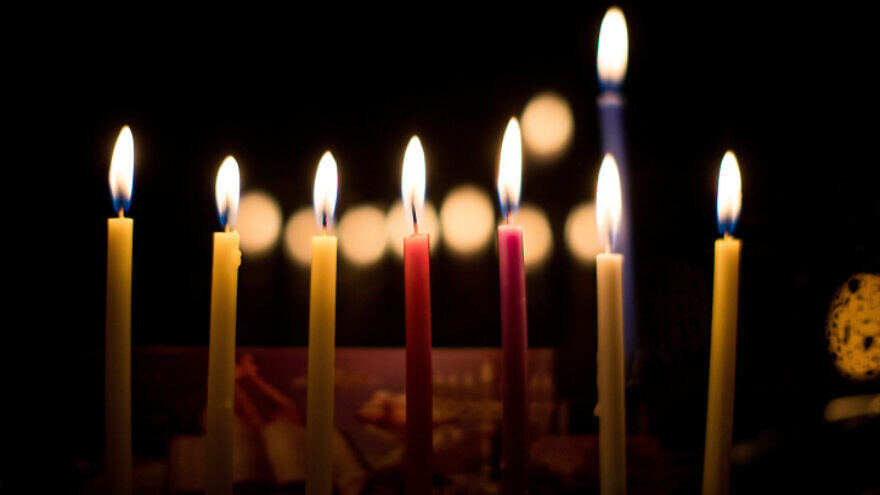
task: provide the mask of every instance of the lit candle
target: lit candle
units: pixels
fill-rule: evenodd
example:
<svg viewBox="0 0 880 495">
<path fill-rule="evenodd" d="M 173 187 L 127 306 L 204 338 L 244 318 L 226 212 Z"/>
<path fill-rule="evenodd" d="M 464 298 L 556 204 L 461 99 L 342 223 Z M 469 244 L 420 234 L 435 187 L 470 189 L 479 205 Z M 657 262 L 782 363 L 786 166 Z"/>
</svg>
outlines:
<svg viewBox="0 0 880 495">
<path fill-rule="evenodd" d="M 600 493 L 605 495 L 626 493 L 625 414 L 623 328 L 623 285 L 622 270 L 624 255 L 612 252 L 618 235 L 621 217 L 621 187 L 616 162 L 612 155 L 606 153 L 599 172 L 596 199 L 597 229 L 601 245 L 605 252 L 596 256 L 597 272 L 597 314 L 598 318 L 597 335 L 597 371 L 598 403 L 596 410 L 599 420 L 599 441 Z"/>
<path fill-rule="evenodd" d="M 715 241 L 715 258 L 708 401 L 704 461 L 703 494 L 724 495 L 729 492 L 729 468 L 733 421 L 739 270 L 741 241 L 732 236 L 741 209 L 741 175 L 735 155 L 729 150 L 723 157 L 720 167 L 717 200 L 718 228 L 723 237 Z"/>
<path fill-rule="evenodd" d="M 233 492 L 233 447 L 234 425 L 235 347 L 238 272 L 241 260 L 238 231 L 231 230 L 237 218 L 240 191 L 239 168 L 235 159 L 229 155 L 224 161 L 218 171 L 215 188 L 217 209 L 224 232 L 215 232 L 214 239 L 209 346 L 208 381 L 206 415 L 207 452 L 206 493 L 210 495 L 227 495 Z"/>
<path fill-rule="evenodd" d="M 616 241 L 617 251 L 624 255 L 623 270 L 624 289 L 623 309 L 626 316 L 624 324 L 624 353 L 628 359 L 634 350 L 636 337 L 634 262 L 631 226 L 629 175 L 624 126 L 624 98 L 620 90 L 626 74 L 628 58 L 628 36 L 625 18 L 622 11 L 616 7 L 611 7 L 606 13 L 601 24 L 597 52 L 597 72 L 602 92 L 597 99 L 603 152 L 614 156 L 617 163 L 621 186 L 621 218 Z"/>
<path fill-rule="evenodd" d="M 425 156 L 418 136 L 413 136 L 408 144 L 404 157 L 401 186 L 403 207 L 407 221 L 412 226 L 413 234 L 404 238 L 405 315 L 406 327 L 406 492 L 411 495 L 432 493 L 432 390 L 431 313 L 429 252 L 430 240 L 429 234 L 419 233 L 418 222 L 423 217 L 426 182 Z"/>
<path fill-rule="evenodd" d="M 331 226 L 336 203 L 338 186 L 337 165 L 329 150 L 321 157 L 315 178 L 313 199 L 316 218 L 322 233 L 312 238 L 311 266 L 310 319 L 309 324 L 307 394 L 307 467 L 306 490 L 309 495 L 330 495 L 333 490 L 333 454 L 334 392 L 337 238 L 326 233 Z"/>
<path fill-rule="evenodd" d="M 520 201 L 522 158 L 521 134 L 517 120 L 512 117 L 506 129 L 501 148 L 497 186 L 502 213 L 507 223 L 498 227 L 501 325 L 502 337 L 502 450 L 503 490 L 504 494 L 526 493 L 528 489 L 528 452 L 527 433 L 528 417 L 526 380 L 527 376 L 527 329 L 523 234 L 522 227 L 513 224 L 512 220 Z"/>
<path fill-rule="evenodd" d="M 130 494 L 132 490 L 131 399 L 131 288 L 133 219 L 123 217 L 130 203 L 133 184 L 133 138 L 129 127 L 125 125 L 118 136 L 112 157 L 109 178 L 114 210 L 119 216 L 108 220 L 106 319 L 105 376 L 105 457 L 108 494 Z"/>
</svg>

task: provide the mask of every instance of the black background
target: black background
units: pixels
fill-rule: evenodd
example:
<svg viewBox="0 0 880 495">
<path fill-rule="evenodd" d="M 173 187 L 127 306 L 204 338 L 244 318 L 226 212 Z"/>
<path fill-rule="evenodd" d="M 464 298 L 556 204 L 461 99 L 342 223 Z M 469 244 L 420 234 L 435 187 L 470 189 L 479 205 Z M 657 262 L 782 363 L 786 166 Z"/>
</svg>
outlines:
<svg viewBox="0 0 880 495">
<path fill-rule="evenodd" d="M 408 137 L 419 133 L 428 159 L 428 195 L 437 205 L 454 185 L 472 181 L 492 193 L 503 126 L 537 91 L 554 90 L 569 99 L 575 116 L 574 146 L 552 167 L 530 169 L 526 155 L 523 198 L 546 209 L 554 234 L 554 254 L 544 269 L 528 278 L 530 345 L 559 348 L 559 394 L 573 404 L 575 431 L 596 431 L 592 415 L 595 324 L 593 270 L 578 266 L 564 248 L 563 225 L 571 206 L 592 198 L 601 155 L 596 110 L 595 48 L 605 4 L 584 3 L 572 6 L 347 9 L 210 9 L 203 12 L 155 11 L 143 5 L 117 12 L 54 12 L 51 21 L 34 18 L 10 42 L 10 80 L 23 83 L 9 97 L 22 112 L 23 151 L 4 185 L 39 210 L 41 232 L 8 236 L 8 246 L 26 254 L 37 238 L 39 256 L 25 282 L 38 306 L 21 332 L 49 346 L 14 368 L 35 380 L 33 410 L 48 411 L 76 402 L 80 384 L 66 382 L 65 355 L 104 345 L 106 218 L 113 215 L 106 179 L 112 147 L 120 126 L 131 125 L 137 146 L 134 195 L 129 215 L 135 219 L 133 329 L 134 345 L 206 345 L 208 332 L 211 232 L 218 229 L 213 194 L 216 169 L 228 153 L 241 164 L 244 189 L 266 189 L 280 201 L 284 217 L 310 203 L 315 166 L 324 149 L 332 149 L 341 169 L 339 211 L 366 201 L 386 206 L 398 196 L 400 161 Z M 878 459 L 853 453 L 860 441 L 821 422 L 821 410 L 831 397 L 878 391 L 878 383 L 848 383 L 834 371 L 824 338 L 825 313 L 836 287 L 857 271 L 880 272 L 880 200 L 876 146 L 875 45 L 866 13 L 843 7 L 810 10 L 757 7 L 734 2 L 708 7 L 654 2 L 646 5 L 623 3 L 630 35 L 629 67 L 624 87 L 636 241 L 639 345 L 628 407 L 648 410 L 648 432 L 660 436 L 666 448 L 700 449 L 704 426 L 713 239 L 717 237 L 714 206 L 718 166 L 726 148 L 736 151 L 743 174 L 743 210 L 737 233 L 743 240 L 735 441 L 773 430 L 783 439 L 771 459 L 734 479 L 744 486 L 757 479 L 830 489 L 844 477 L 844 489 L 877 488 L 877 477 L 864 470 Z M 306 344 L 308 272 L 287 262 L 280 246 L 266 258 L 244 261 L 240 274 L 238 343 L 242 345 L 302 345 Z M 433 257 L 434 343 L 438 346 L 499 346 L 495 251 L 465 261 L 440 251 Z M 402 266 L 388 255 L 373 268 L 356 268 L 339 259 L 338 346 L 403 345 Z M 57 434 L 53 469 L 68 473 L 79 447 L 63 443 L 69 416 L 46 413 L 49 437 Z M 35 174 L 40 186 L 13 184 L 19 168 Z M 9 209 L 16 218 L 27 221 L 26 207 Z M 877 440 L 876 420 L 866 432 Z"/>
</svg>

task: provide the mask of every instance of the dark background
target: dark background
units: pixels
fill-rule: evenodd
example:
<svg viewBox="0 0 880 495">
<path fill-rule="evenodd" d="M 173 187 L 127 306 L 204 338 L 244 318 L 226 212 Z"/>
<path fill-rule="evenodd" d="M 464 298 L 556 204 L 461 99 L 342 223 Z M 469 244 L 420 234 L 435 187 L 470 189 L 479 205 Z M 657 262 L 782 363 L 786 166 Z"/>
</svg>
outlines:
<svg viewBox="0 0 880 495">
<path fill-rule="evenodd" d="M 492 193 L 504 124 L 538 91 L 553 90 L 568 98 L 575 116 L 574 144 L 554 166 L 530 169 L 526 155 L 522 199 L 541 205 L 550 217 L 555 249 L 548 263 L 528 280 L 530 345 L 558 348 L 558 394 L 572 403 L 574 431 L 594 431 L 595 270 L 577 265 L 564 247 L 563 224 L 571 206 L 593 198 L 601 154 L 596 107 L 595 50 L 605 3 L 581 3 L 575 7 L 419 8 L 347 10 L 155 12 L 136 7 L 106 20 L 103 12 L 60 13 L 19 36 L 11 54 L 24 83 L 14 98 L 24 110 L 30 156 L 21 165 L 51 183 L 47 192 L 27 193 L 50 218 L 54 232 L 37 233 L 40 246 L 49 248 L 30 281 L 43 308 L 32 315 L 32 333 L 49 346 L 49 364 L 30 375 L 56 394 L 37 394 L 36 410 L 77 402 L 79 384 L 66 381 L 66 355 L 104 345 L 106 218 L 113 215 L 107 184 L 109 158 L 120 126 L 131 125 L 136 147 L 135 192 L 129 214 L 135 221 L 132 339 L 135 345 L 207 345 L 212 232 L 218 228 L 213 196 L 216 168 L 228 153 L 241 164 L 244 190 L 262 188 L 279 199 L 284 217 L 310 203 L 315 167 L 323 150 L 333 150 L 341 175 L 338 213 L 365 201 L 388 206 L 399 194 L 400 160 L 409 135 L 420 134 L 428 160 L 428 196 L 438 205 L 453 186 L 472 181 Z M 822 408 L 831 397 L 879 391 L 878 383 L 849 383 L 834 371 L 824 337 L 825 315 L 834 290 L 854 272 L 880 272 L 880 179 L 876 156 L 877 81 L 872 72 L 877 44 L 858 10 L 767 9 L 732 3 L 709 7 L 623 3 L 631 48 L 624 87 L 636 242 L 639 346 L 630 384 L 628 408 L 648 415 L 642 431 L 659 436 L 667 449 L 701 449 L 704 429 L 717 171 L 724 150 L 736 151 L 743 174 L 743 211 L 736 234 L 743 239 L 735 440 L 748 440 L 769 431 L 782 440 L 752 468 L 735 472 L 735 483 L 761 482 L 831 489 L 844 478 L 843 491 L 877 487 L 877 454 L 857 455 L 866 438 L 878 440 L 876 420 L 854 433 L 822 423 Z M 497 259 L 493 249 L 465 261 L 440 248 L 432 259 L 435 346 L 499 346 Z M 240 274 L 238 341 L 241 345 L 305 345 L 307 336 L 308 272 L 286 261 L 280 244 L 268 257 L 243 262 Z M 342 346 L 398 346 L 403 344 L 402 265 L 391 255 L 369 268 L 352 267 L 340 256 L 337 343 Z M 64 415 L 53 420 L 58 472 L 67 472 L 79 448 L 64 441 Z"/>
</svg>

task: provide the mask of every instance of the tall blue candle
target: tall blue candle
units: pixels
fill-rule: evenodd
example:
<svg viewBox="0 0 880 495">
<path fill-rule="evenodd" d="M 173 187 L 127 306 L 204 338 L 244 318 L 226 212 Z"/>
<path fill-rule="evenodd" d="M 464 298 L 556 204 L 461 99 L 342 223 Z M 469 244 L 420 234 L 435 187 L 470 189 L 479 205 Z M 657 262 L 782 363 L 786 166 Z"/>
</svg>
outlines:
<svg viewBox="0 0 880 495">
<path fill-rule="evenodd" d="M 597 99 L 597 105 L 599 112 L 603 154 L 611 154 L 617 162 L 621 182 L 622 207 L 620 223 L 616 246 L 618 251 L 624 255 L 623 274 L 624 347 L 626 359 L 630 359 L 636 347 L 636 303 L 635 298 L 633 242 L 631 224 L 630 176 L 626 151 L 626 139 L 624 129 L 624 99 L 620 91 L 626 73 L 628 53 L 628 44 L 626 22 L 622 11 L 616 7 L 612 7 L 605 14 L 600 29 L 598 46 L 597 71 L 602 92 Z"/>
</svg>

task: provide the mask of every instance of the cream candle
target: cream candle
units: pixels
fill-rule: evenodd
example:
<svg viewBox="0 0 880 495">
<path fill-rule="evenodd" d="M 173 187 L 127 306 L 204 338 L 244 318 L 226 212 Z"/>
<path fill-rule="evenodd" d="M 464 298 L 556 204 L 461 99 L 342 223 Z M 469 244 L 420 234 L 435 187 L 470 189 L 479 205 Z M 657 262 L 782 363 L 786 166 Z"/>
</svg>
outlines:
<svg viewBox="0 0 880 495">
<path fill-rule="evenodd" d="M 502 214 L 506 219 L 506 224 L 498 227 L 498 235 L 502 348 L 502 454 L 503 490 L 505 494 L 528 493 L 528 419 L 527 372 L 528 346 L 523 235 L 522 227 L 513 224 L 512 220 L 520 201 L 522 161 L 522 149 L 520 128 L 517 120 L 513 117 L 509 122 L 504 135 L 500 155 L 497 185 Z"/>
<path fill-rule="evenodd" d="M 129 127 L 125 125 L 118 136 L 111 160 L 109 180 L 114 209 L 119 218 L 108 218 L 106 317 L 105 374 L 105 456 L 107 493 L 118 494 L 130 494 L 132 490 L 131 396 L 131 298 L 133 219 L 123 217 L 130 203 L 133 184 L 133 138 Z"/>
<path fill-rule="evenodd" d="M 600 243 L 606 252 L 597 256 L 597 352 L 597 370 L 598 404 L 596 409 L 599 419 L 599 443 L 600 493 L 605 495 L 626 493 L 626 450 L 623 325 L 623 271 L 624 255 L 612 252 L 617 236 L 621 218 L 621 205 L 620 182 L 616 163 L 612 155 L 606 154 L 599 172 L 596 200 L 597 226 Z"/>
<path fill-rule="evenodd" d="M 710 353 L 709 385 L 704 460 L 703 493 L 707 495 L 726 495 L 729 491 L 730 452 L 732 439 L 737 325 L 739 271 L 741 242 L 731 236 L 737 222 L 741 207 L 741 175 L 735 155 L 729 150 L 723 157 L 720 168 L 717 201 L 718 227 L 723 237 L 715 241 L 715 258 Z"/>
<path fill-rule="evenodd" d="M 206 494 L 211 495 L 230 495 L 233 490 L 235 347 L 238 269 L 241 261 L 238 232 L 232 230 L 237 216 L 240 191 L 239 168 L 234 158 L 229 156 L 223 162 L 218 172 L 215 187 L 217 209 L 224 232 L 215 232 L 214 238 L 210 323 L 206 421 Z"/>
<path fill-rule="evenodd" d="M 333 491 L 333 457 L 335 342 L 337 237 L 328 235 L 336 204 L 338 186 L 337 163 L 329 151 L 324 153 L 319 163 L 314 184 L 313 200 L 316 219 L 322 234 L 312 238 L 311 263 L 310 314 L 309 327 L 307 385 L 307 454 L 306 493 L 310 495 L 330 495 Z"/>
</svg>

